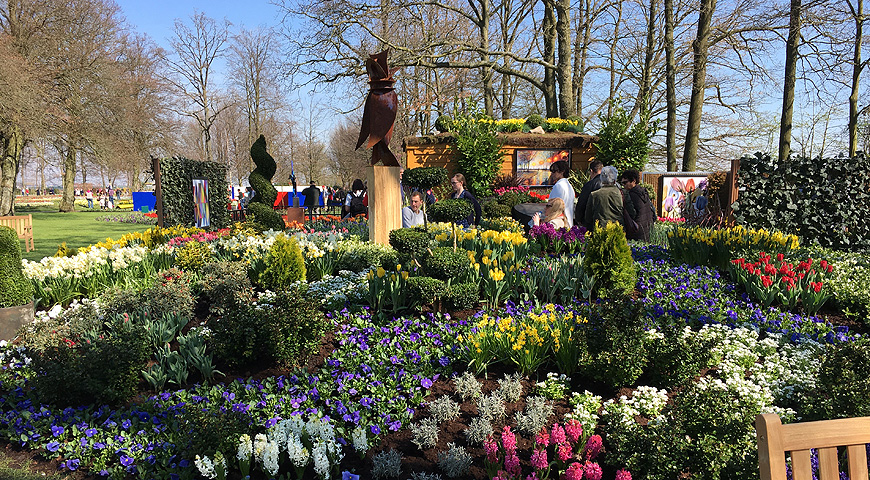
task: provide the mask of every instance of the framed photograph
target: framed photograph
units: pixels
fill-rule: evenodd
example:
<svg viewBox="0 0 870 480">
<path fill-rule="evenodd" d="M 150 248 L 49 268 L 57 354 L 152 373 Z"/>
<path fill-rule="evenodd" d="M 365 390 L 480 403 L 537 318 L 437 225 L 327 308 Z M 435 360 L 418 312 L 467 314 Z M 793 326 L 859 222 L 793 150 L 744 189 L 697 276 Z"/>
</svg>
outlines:
<svg viewBox="0 0 870 480">
<path fill-rule="evenodd" d="M 207 179 L 200 178 L 192 179 L 195 221 L 195 226 L 201 228 L 210 226 L 209 198 L 208 197 L 208 183 Z"/>
<path fill-rule="evenodd" d="M 706 175 L 697 177 L 689 176 L 674 176 L 662 175 L 661 180 L 662 203 L 661 208 L 662 216 L 666 218 L 682 218 L 686 199 L 691 197 L 692 192 L 696 189 L 699 184 L 706 179 Z"/>
<path fill-rule="evenodd" d="M 549 177 L 551 164 L 557 161 L 563 160 L 568 162 L 570 168 L 571 154 L 571 149 L 516 149 L 516 175 L 519 180 L 521 185 L 534 186 L 538 186 L 545 185 Z"/>
</svg>

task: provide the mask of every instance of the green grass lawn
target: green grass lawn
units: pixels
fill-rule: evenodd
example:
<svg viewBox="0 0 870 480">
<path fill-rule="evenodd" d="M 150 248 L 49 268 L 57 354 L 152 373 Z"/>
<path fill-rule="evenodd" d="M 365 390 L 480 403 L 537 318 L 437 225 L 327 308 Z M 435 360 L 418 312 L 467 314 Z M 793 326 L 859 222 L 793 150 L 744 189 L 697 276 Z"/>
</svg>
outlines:
<svg viewBox="0 0 870 480">
<path fill-rule="evenodd" d="M 37 261 L 46 256 L 51 256 L 55 254 L 59 245 L 64 242 L 71 248 L 78 248 L 96 243 L 104 240 L 108 237 L 116 239 L 127 233 L 146 230 L 151 226 L 145 225 L 96 221 L 96 217 L 110 212 L 84 211 L 68 213 L 59 213 L 56 209 L 51 211 L 41 208 L 16 208 L 16 214 L 33 214 L 34 251 L 26 252 L 22 241 L 22 257 L 29 260 Z M 117 210 L 110 213 L 120 213 Z"/>
<path fill-rule="evenodd" d="M 7 480 L 61 480 L 68 477 L 57 474 L 48 475 L 43 472 L 34 471 L 34 469 L 27 466 L 17 465 L 15 461 L 11 458 L 6 456 L 3 452 L 0 452 L 0 479 Z"/>
</svg>

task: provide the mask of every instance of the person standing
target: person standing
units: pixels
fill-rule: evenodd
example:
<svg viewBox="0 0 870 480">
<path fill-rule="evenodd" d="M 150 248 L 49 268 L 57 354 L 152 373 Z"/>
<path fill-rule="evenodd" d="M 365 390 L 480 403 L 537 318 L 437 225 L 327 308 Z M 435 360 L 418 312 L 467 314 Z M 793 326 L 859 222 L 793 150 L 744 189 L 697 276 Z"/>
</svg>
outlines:
<svg viewBox="0 0 870 480">
<path fill-rule="evenodd" d="M 412 191 L 409 196 L 409 206 L 403 207 L 401 212 L 402 214 L 402 228 L 408 228 L 424 225 L 425 221 L 424 214 L 421 208 L 423 203 L 423 194 L 418 191 Z"/>
<path fill-rule="evenodd" d="M 86 192 L 86 198 L 88 205 L 88 209 L 93 209 L 94 207 L 94 196 L 91 188 L 88 188 Z"/>
<path fill-rule="evenodd" d="M 575 210 L 575 224 L 584 226 L 587 230 L 591 230 L 590 222 L 585 217 L 586 207 L 591 193 L 601 188 L 601 180 L 600 175 L 603 165 L 599 160 L 593 160 L 590 164 L 589 168 L 590 180 L 586 182 L 582 188 L 578 198 Z"/>
<path fill-rule="evenodd" d="M 613 222 L 623 225 L 623 198 L 622 193 L 616 183 L 618 173 L 616 167 L 608 166 L 601 169 L 601 188 L 592 192 L 589 197 L 586 207 L 585 216 L 585 221 L 589 222 L 589 230 L 591 231 L 598 227 L 603 227 L 607 224 Z"/>
<path fill-rule="evenodd" d="M 638 232 L 626 235 L 628 239 L 641 240 L 645 242 L 649 242 L 651 227 L 655 221 L 654 208 L 648 194 L 647 190 L 640 185 L 640 174 L 638 170 L 634 169 L 629 169 L 624 172 L 622 176 L 622 184 L 629 197 L 626 203 L 626 208 L 631 218 L 638 224 Z"/>
<path fill-rule="evenodd" d="M 482 212 L 480 204 L 474 195 L 465 189 L 466 180 L 463 174 L 456 174 L 451 179 L 451 183 L 453 191 L 450 195 L 450 199 L 458 199 L 462 198 L 471 203 L 474 210 L 473 214 L 457 223 L 464 226 L 479 225 Z"/>
<path fill-rule="evenodd" d="M 553 187 L 549 195 L 548 201 L 559 197 L 564 202 L 563 208 L 568 228 L 574 224 L 575 212 L 575 192 L 568 179 L 569 171 L 569 165 L 567 161 L 561 160 L 553 163 L 550 167 L 550 175 L 549 182 Z"/>
<path fill-rule="evenodd" d="M 352 192 L 347 194 L 344 205 L 345 218 L 352 217 L 362 214 L 367 214 L 367 200 L 365 188 L 365 185 L 361 179 L 357 178 L 352 182 Z"/>
</svg>

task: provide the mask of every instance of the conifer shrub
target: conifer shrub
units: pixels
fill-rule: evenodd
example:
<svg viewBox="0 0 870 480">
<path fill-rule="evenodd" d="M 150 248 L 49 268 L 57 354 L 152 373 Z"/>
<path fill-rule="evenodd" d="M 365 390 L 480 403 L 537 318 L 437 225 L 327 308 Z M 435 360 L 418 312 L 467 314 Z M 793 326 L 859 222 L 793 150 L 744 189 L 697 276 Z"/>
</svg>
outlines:
<svg viewBox="0 0 870 480">
<path fill-rule="evenodd" d="M 587 236 L 586 252 L 583 266 L 589 276 L 594 277 L 593 295 L 599 298 L 619 298 L 627 295 L 634 290 L 637 280 L 637 270 L 622 226 L 617 223 L 610 223 L 604 227 L 599 227 Z"/>
<path fill-rule="evenodd" d="M 212 259 L 213 253 L 209 246 L 205 243 L 194 241 L 187 241 L 176 251 L 175 265 L 182 270 L 192 272 L 197 272 L 202 268 L 204 264 Z"/>
<path fill-rule="evenodd" d="M 621 300 L 609 299 L 596 305 L 584 330 L 585 351 L 580 357 L 587 357 L 580 367 L 584 374 L 611 387 L 616 388 L 634 385 L 643 372 L 648 362 L 648 356 L 644 340 L 645 334 L 642 304 L 630 299 Z"/>
<path fill-rule="evenodd" d="M 259 283 L 268 290 L 277 291 L 288 287 L 295 282 L 306 280 L 306 269 L 301 250 L 295 238 L 281 234 L 276 236 L 268 254 L 264 271 L 260 274 Z"/>
<path fill-rule="evenodd" d="M 457 278 L 466 273 L 470 266 L 467 255 L 463 252 L 454 251 L 451 247 L 440 247 L 432 249 L 431 254 L 425 259 L 424 266 L 426 273 L 430 276 L 445 281 Z"/>
<path fill-rule="evenodd" d="M 7 227 L 0 227 L 0 308 L 26 305 L 32 301 L 34 293 L 32 284 L 23 274 L 19 239 L 14 229 Z"/>
<path fill-rule="evenodd" d="M 285 224 L 283 219 L 272 207 L 258 203 L 250 203 L 247 208 L 248 219 L 253 223 L 259 224 L 266 230 L 270 229 L 276 231 L 283 231 L 285 228 Z"/>
</svg>

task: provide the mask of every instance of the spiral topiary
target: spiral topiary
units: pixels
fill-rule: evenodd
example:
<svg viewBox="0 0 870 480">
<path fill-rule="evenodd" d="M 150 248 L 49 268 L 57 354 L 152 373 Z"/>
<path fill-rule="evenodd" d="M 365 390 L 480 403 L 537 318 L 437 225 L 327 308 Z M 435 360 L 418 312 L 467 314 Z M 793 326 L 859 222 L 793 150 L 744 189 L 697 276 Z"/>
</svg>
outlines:
<svg viewBox="0 0 870 480">
<path fill-rule="evenodd" d="M 17 233 L 12 228 L 0 226 L 0 308 L 25 305 L 33 300 L 33 287 L 30 281 L 23 274 L 19 239 Z"/>
<path fill-rule="evenodd" d="M 250 152 L 253 161 L 256 167 L 249 176 L 249 182 L 256 194 L 251 200 L 249 208 L 254 221 L 276 230 L 283 230 L 285 225 L 280 215 L 272 209 L 277 198 L 277 191 L 271 182 L 277 167 L 276 163 L 271 155 L 267 152 L 265 136 L 261 135 L 251 147 Z M 268 208 L 257 208 L 255 204 L 261 204 Z"/>
</svg>

